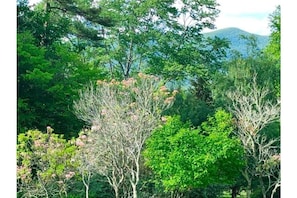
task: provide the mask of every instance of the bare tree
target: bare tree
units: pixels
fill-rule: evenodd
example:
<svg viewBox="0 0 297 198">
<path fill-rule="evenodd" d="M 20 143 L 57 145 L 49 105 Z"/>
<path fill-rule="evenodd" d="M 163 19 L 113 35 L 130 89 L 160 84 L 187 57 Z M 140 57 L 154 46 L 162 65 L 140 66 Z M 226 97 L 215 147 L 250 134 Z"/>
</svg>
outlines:
<svg viewBox="0 0 297 198">
<path fill-rule="evenodd" d="M 255 178 L 258 178 L 260 183 L 263 197 L 266 197 L 267 192 L 273 188 L 273 194 L 280 185 L 280 176 L 279 165 L 280 159 L 275 156 L 280 156 L 279 151 L 279 139 L 273 139 L 267 140 L 266 136 L 260 133 L 261 130 L 269 124 L 279 120 L 280 114 L 280 102 L 273 103 L 267 100 L 266 97 L 269 92 L 267 88 L 261 88 L 257 86 L 255 76 L 253 81 L 248 89 L 244 89 L 243 87 L 239 87 L 233 92 L 229 92 L 228 95 L 232 102 L 231 110 L 237 119 L 237 125 L 238 129 L 236 134 L 240 139 L 245 150 L 246 166 L 242 173 L 247 182 L 247 197 L 251 196 L 252 183 Z M 268 178 L 268 184 L 264 184 L 263 178 Z"/>
<path fill-rule="evenodd" d="M 90 140 L 87 135 L 89 132 L 86 128 L 84 131 L 80 132 L 79 136 L 76 140 L 75 143 L 78 148 L 76 153 L 75 160 L 78 161 L 78 165 L 79 164 L 77 168 L 82 178 L 82 181 L 85 188 L 85 197 L 88 198 L 89 196 L 89 192 L 90 184 L 92 176 L 96 173 L 96 165 L 98 162 L 98 160 L 92 151 L 97 148 L 95 148 L 88 146 L 89 144 L 86 145 L 87 142 L 91 142 L 91 138 Z"/>
<path fill-rule="evenodd" d="M 161 120 L 161 112 L 170 106 L 173 102 L 174 96 L 168 92 L 165 86 L 163 86 L 158 78 L 140 73 L 137 78 L 130 78 L 119 82 L 113 81 L 109 82 L 99 81 L 97 87 L 90 86 L 80 93 L 80 99 L 74 103 L 75 112 L 78 117 L 92 125 L 92 132 L 89 133 L 89 138 L 93 142 L 85 147 L 92 146 L 91 150 L 93 154 L 98 160 L 96 167 L 98 172 L 106 177 L 109 183 L 113 188 L 115 193 L 115 197 L 119 197 L 120 190 L 124 181 L 130 182 L 132 191 L 130 196 L 137 197 L 137 186 L 139 182 L 141 152 L 145 141 Z"/>
</svg>

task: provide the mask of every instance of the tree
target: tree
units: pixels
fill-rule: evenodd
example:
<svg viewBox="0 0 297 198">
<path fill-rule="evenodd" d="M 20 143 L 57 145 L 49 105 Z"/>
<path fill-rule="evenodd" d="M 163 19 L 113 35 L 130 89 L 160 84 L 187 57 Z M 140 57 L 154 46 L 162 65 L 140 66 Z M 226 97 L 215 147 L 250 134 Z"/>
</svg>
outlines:
<svg viewBox="0 0 297 198">
<path fill-rule="evenodd" d="M 81 131 L 79 135 L 75 142 L 78 147 L 75 158 L 79 163 L 78 168 L 78 170 L 81 175 L 83 184 L 85 188 L 85 198 L 89 198 L 89 191 L 90 187 L 91 179 L 97 171 L 96 169 L 96 165 L 98 162 L 99 164 L 101 159 L 98 159 L 98 156 L 94 155 L 95 154 L 94 150 L 97 149 L 93 146 L 86 146 L 87 142 L 92 142 L 92 139 L 87 136 L 88 132 L 89 131 Z"/>
<path fill-rule="evenodd" d="M 85 8 L 83 13 L 81 4 L 78 8 L 73 7 L 74 1 L 69 2 L 67 10 L 60 4 L 68 2 L 52 1 L 48 0 L 40 3 L 31 9 L 28 5 L 27 1 L 20 0 L 17 5 L 18 13 L 17 63 L 18 97 L 18 133 L 24 132 L 30 129 L 37 129 L 41 130 L 50 124 L 55 129 L 57 133 L 65 133 L 65 137 L 68 138 L 77 134 L 81 130 L 83 123 L 73 114 L 72 107 L 73 100 L 77 98 L 79 89 L 85 84 L 100 79 L 106 78 L 107 74 L 103 68 L 93 64 L 89 61 L 83 60 L 86 58 L 77 52 L 66 37 L 75 34 L 71 27 L 75 12 L 80 12 L 80 16 L 90 18 L 88 14 L 89 10 Z M 70 7 L 76 10 L 69 10 Z"/>
<path fill-rule="evenodd" d="M 100 16 L 101 10 L 100 8 L 93 5 L 92 1 L 85 1 L 73 0 L 69 1 L 61 0 L 44 0 L 33 6 L 30 11 L 28 3 L 26 0 L 18 0 L 18 30 L 30 30 L 41 46 L 49 46 L 54 42 L 62 38 L 68 38 L 80 52 L 86 45 L 97 45 L 103 39 L 103 35 L 101 31 L 101 26 L 111 26 L 112 22 L 110 18 Z"/>
<path fill-rule="evenodd" d="M 211 79 L 210 88 L 212 93 L 213 103 L 218 106 L 223 106 L 227 108 L 230 104 L 226 93 L 229 91 L 236 90 L 238 86 L 244 89 L 249 86 L 248 85 L 253 83 L 254 76 L 256 76 L 256 82 L 259 86 L 263 87 L 267 87 L 269 90 L 266 97 L 270 100 L 276 102 L 279 95 L 279 89 L 276 88 L 280 81 L 280 71 L 277 67 L 277 62 L 269 57 L 269 55 L 258 49 L 254 39 L 256 39 L 252 37 L 250 38 L 243 38 L 249 40 L 247 41 L 249 50 L 252 53 L 248 53 L 246 57 L 240 54 L 234 54 L 230 60 L 226 61 L 220 69 L 215 72 L 211 74 Z M 276 126 L 277 129 L 280 126 Z"/>
<path fill-rule="evenodd" d="M 264 52 L 269 55 L 270 58 L 276 62 L 275 66 L 280 72 L 281 50 L 281 46 L 280 48 L 281 42 L 281 19 L 280 15 L 281 9 L 280 11 L 280 6 L 277 6 L 275 10 L 270 16 L 270 28 L 272 33 L 271 33 L 270 37 L 270 41 Z M 277 96 L 280 97 L 280 80 L 274 83 L 274 87 L 277 91 Z"/>
<path fill-rule="evenodd" d="M 231 115 L 222 110 L 218 110 L 213 117 L 209 117 L 207 121 L 203 123 L 198 129 L 192 129 L 189 123 L 185 124 L 181 122 L 179 117 L 168 117 L 165 125 L 155 130 L 151 137 L 147 140 L 145 153 L 146 163 L 153 171 L 157 178 L 157 183 L 165 187 L 166 191 L 185 191 L 196 188 L 204 188 L 211 185 L 230 185 L 234 184 L 237 177 L 242 166 L 241 159 L 243 154 L 239 139 L 234 137 L 230 137 L 233 131 L 232 120 Z"/>
<path fill-rule="evenodd" d="M 17 64 L 18 70 L 17 78 L 18 82 L 18 133 L 31 129 L 37 129 L 41 130 L 48 125 L 53 126 L 58 133 L 65 133 L 65 137 L 68 138 L 81 130 L 83 123 L 73 114 L 72 107 L 73 100 L 78 97 L 78 90 L 91 81 L 95 82 L 98 79 L 104 79 L 106 72 L 100 68 L 90 64 L 84 63 L 79 55 L 73 51 L 69 51 L 69 47 L 65 44 L 55 43 L 50 47 L 39 47 L 30 32 L 18 33 L 17 56 L 18 60 Z"/>
<path fill-rule="evenodd" d="M 280 61 L 280 50 L 281 32 L 281 18 L 280 13 L 281 15 L 281 10 L 280 6 L 277 6 L 275 10 L 270 16 L 270 28 L 271 30 L 270 41 L 266 49 L 266 53 L 270 54 L 276 61 Z"/>
<path fill-rule="evenodd" d="M 273 138 L 269 139 L 261 132 L 267 125 L 273 122 L 279 121 L 280 111 L 280 102 L 273 103 L 266 99 L 268 92 L 267 88 L 261 88 L 257 86 L 255 77 L 252 84 L 246 89 L 241 86 L 234 91 L 229 93 L 228 95 L 232 102 L 231 110 L 235 116 L 238 129 L 235 133 L 241 141 L 245 152 L 245 161 L 246 165 L 244 170 L 242 172 L 243 176 L 246 180 L 247 184 L 247 197 L 251 196 L 252 185 L 256 177 L 260 183 L 263 198 L 266 197 L 268 192 L 273 188 L 275 189 L 280 186 L 280 176 L 279 167 L 280 163 L 279 144 L 278 145 L 279 138 Z M 263 178 L 268 178 L 268 184 L 264 184 Z"/>
<path fill-rule="evenodd" d="M 17 71 L 18 91 L 18 104 L 17 108 L 18 112 L 17 122 L 18 126 L 18 132 L 24 132 L 32 128 L 36 127 L 37 123 L 42 121 L 40 120 L 38 115 L 42 108 L 40 104 L 44 99 L 44 86 L 49 83 L 52 79 L 53 75 L 46 70 L 50 64 L 45 58 L 45 49 L 37 47 L 34 43 L 34 39 L 29 32 L 26 32 L 18 35 L 17 49 L 18 67 Z M 37 104 L 33 105 L 34 98 Z M 48 125 L 44 124 L 44 127 L 40 128 L 41 129 Z"/>
<path fill-rule="evenodd" d="M 176 96 L 173 104 L 170 108 L 165 111 L 164 110 L 164 115 L 170 116 L 179 115 L 182 122 L 185 122 L 190 121 L 192 125 L 196 127 L 200 125 L 201 125 L 202 122 L 206 121 L 208 116 L 213 114 L 215 110 L 213 106 L 208 104 L 200 98 L 195 95 L 196 94 L 190 91 L 192 90 L 188 90 L 178 89 L 178 92 Z"/>
<path fill-rule="evenodd" d="M 167 90 L 166 87 L 161 84 L 159 79 L 155 77 L 139 73 L 138 77 L 125 80 L 118 82 L 113 80 L 109 83 L 104 81 L 98 81 L 96 88 L 91 86 L 80 92 L 80 98 L 74 104 L 75 111 L 77 116 L 92 126 L 92 132 L 88 134 L 89 139 L 92 139 L 92 143 L 86 144 L 85 148 L 100 160 L 96 164 L 96 169 L 98 173 L 105 176 L 115 192 L 115 196 L 119 198 L 121 186 L 124 181 L 128 181 L 131 185 L 133 198 L 137 198 L 137 186 L 139 182 L 141 152 L 145 141 L 150 135 L 152 131 L 160 122 L 161 112 L 170 106 L 174 99 Z"/>
<path fill-rule="evenodd" d="M 257 84 L 262 87 L 267 87 L 270 91 L 268 94 L 269 99 L 275 101 L 280 97 L 280 24 L 280 7 L 277 7 L 275 11 L 272 14 L 270 20 L 270 27 L 272 32 L 270 36 L 270 40 L 266 48 L 261 51 L 257 45 L 256 37 L 252 36 L 248 37 L 244 35 L 240 38 L 245 40 L 247 45 L 246 48 L 246 55 L 235 52 L 232 53 L 230 59 L 224 62 L 220 68 L 211 73 L 211 88 L 214 101 L 219 105 L 225 104 L 228 99 L 225 94 L 228 90 L 233 89 L 235 90 L 237 86 L 241 86 L 244 84 L 250 84 L 253 80 L 253 76 L 257 75 Z"/>
<path fill-rule="evenodd" d="M 52 133 L 53 129 L 48 126 L 47 129 L 47 133 L 43 133 L 37 130 L 30 130 L 24 133 L 18 135 L 17 154 L 17 176 L 18 184 L 17 182 L 18 194 L 22 197 L 60 197 L 67 196 L 68 187 L 71 183 L 71 178 L 75 176 L 75 169 L 77 164 L 73 160 L 76 150 L 76 146 L 65 140 L 63 136 Z"/>
<path fill-rule="evenodd" d="M 111 17 L 115 23 L 113 27 L 107 27 L 104 31 L 106 34 L 102 53 L 107 54 L 110 58 L 101 62 L 108 67 L 113 77 L 124 78 L 128 78 L 136 72 L 140 71 L 153 74 L 157 74 L 176 79 L 181 77 L 185 78 L 184 71 L 193 70 L 200 66 L 197 62 L 201 64 L 207 59 L 209 63 L 215 61 L 210 57 L 220 50 L 205 45 L 205 43 L 210 43 L 205 40 L 201 41 L 203 36 L 200 33 L 204 27 L 213 28 L 213 22 L 219 11 L 216 9 L 217 3 L 214 1 L 180 1 L 179 5 L 175 0 L 164 1 L 144 0 L 140 4 L 138 0 L 124 1 L 123 0 L 109 1 L 99 1 L 102 12 L 102 16 Z M 188 58 L 191 53 L 192 59 Z M 178 68 L 177 72 L 172 72 Z"/>
<path fill-rule="evenodd" d="M 17 14 L 17 30 L 19 34 L 25 31 L 29 31 L 33 35 L 36 40 L 36 45 L 46 47 L 51 45 L 51 44 L 65 36 L 69 30 L 70 19 L 66 18 L 56 13 L 50 14 L 50 6 L 49 8 L 50 1 L 43 3 L 42 2 L 35 6 L 29 6 L 27 0 L 18 0 L 17 9 L 18 13 Z"/>
</svg>

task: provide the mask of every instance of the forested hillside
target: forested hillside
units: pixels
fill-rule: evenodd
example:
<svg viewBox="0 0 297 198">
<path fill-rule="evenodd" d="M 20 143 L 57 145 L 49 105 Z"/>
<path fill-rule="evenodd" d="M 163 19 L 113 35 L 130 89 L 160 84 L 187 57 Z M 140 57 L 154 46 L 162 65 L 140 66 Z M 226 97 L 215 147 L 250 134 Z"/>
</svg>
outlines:
<svg viewBox="0 0 297 198">
<path fill-rule="evenodd" d="M 280 169 L 280 6 L 270 16 L 271 35 L 265 45 L 259 44 L 254 37 L 244 36 L 246 51 L 228 50 L 235 44 L 223 38 L 202 34 L 204 28 L 212 28 L 219 12 L 217 1 L 185 1 L 179 8 L 173 0 L 146 0 L 141 2 L 137 0 L 103 0 L 99 1 L 85 0 L 44 0 L 30 7 L 27 0 L 17 0 L 17 197 L 107 198 L 195 197 L 279 197 L 281 184 Z"/>
<path fill-rule="evenodd" d="M 212 38 L 216 37 L 223 38 L 227 39 L 230 43 L 230 50 L 235 50 L 245 55 L 248 55 L 247 48 L 248 48 L 249 40 L 246 39 L 249 38 L 254 38 L 256 43 L 257 47 L 261 50 L 266 47 L 269 41 L 269 36 L 259 35 L 250 33 L 242 30 L 238 28 L 223 28 L 225 29 L 221 29 L 209 32 L 204 34 L 206 37 L 210 37 Z M 229 52 L 230 54 L 233 52 Z"/>
</svg>

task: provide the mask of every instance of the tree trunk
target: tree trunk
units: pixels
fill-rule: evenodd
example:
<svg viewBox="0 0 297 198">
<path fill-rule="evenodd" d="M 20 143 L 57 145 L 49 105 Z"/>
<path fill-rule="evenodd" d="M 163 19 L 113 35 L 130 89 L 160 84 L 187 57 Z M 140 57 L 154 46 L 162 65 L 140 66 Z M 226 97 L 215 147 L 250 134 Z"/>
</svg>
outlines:
<svg viewBox="0 0 297 198">
<path fill-rule="evenodd" d="M 86 182 L 84 173 L 82 173 L 82 180 L 85 187 L 85 194 L 86 198 L 89 198 L 89 186 L 91 177 L 91 173 L 89 172 L 88 171 L 87 180 Z"/>
<path fill-rule="evenodd" d="M 247 189 L 246 192 L 246 196 L 247 198 L 251 198 L 251 189 Z"/>
<path fill-rule="evenodd" d="M 239 190 L 240 189 L 236 186 L 232 186 L 234 187 L 231 187 L 231 192 L 232 190 L 231 194 L 232 198 L 236 198 L 238 194 Z"/>
<path fill-rule="evenodd" d="M 47 36 L 47 32 L 48 22 L 48 18 L 50 10 L 50 4 L 49 0 L 46 0 L 44 6 L 44 11 L 46 18 L 45 22 L 43 24 L 43 33 L 40 35 L 41 37 L 40 45 L 43 46 L 47 45 L 47 40 L 46 42 Z"/>
<path fill-rule="evenodd" d="M 133 198 L 137 198 L 137 185 L 135 184 L 131 184 L 133 192 Z"/>
<path fill-rule="evenodd" d="M 241 172 L 243 177 L 244 177 L 247 183 L 246 190 L 246 197 L 249 198 L 251 197 L 252 181 L 252 176 L 250 177 L 247 169 L 249 168 L 247 166 L 245 170 Z"/>
<path fill-rule="evenodd" d="M 252 187 L 252 184 L 250 180 L 249 179 L 248 184 L 246 191 L 246 193 L 247 197 L 246 195 L 247 198 L 251 198 L 251 194 L 252 190 L 251 191 Z"/>
<path fill-rule="evenodd" d="M 89 193 L 89 186 L 86 186 L 85 192 L 86 198 L 89 198 L 88 191 Z"/>
<path fill-rule="evenodd" d="M 259 179 L 261 187 L 262 194 L 263 198 L 266 198 L 266 191 L 264 183 L 262 177 L 261 179 L 261 175 L 260 174 L 260 179 Z"/>
<path fill-rule="evenodd" d="M 115 187 L 114 186 L 115 198 L 119 198 L 119 194 L 118 189 L 119 188 Z"/>
<path fill-rule="evenodd" d="M 272 191 L 271 196 L 270 198 L 273 198 L 275 193 L 276 193 L 276 191 L 280 186 L 280 182 L 278 182 L 274 187 Z"/>
</svg>

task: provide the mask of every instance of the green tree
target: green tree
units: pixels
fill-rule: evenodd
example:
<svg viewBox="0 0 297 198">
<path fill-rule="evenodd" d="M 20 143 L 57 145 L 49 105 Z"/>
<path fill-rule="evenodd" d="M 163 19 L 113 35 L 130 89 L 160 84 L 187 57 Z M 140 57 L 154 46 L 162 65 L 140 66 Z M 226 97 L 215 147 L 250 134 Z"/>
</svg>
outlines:
<svg viewBox="0 0 297 198">
<path fill-rule="evenodd" d="M 274 12 L 270 15 L 270 28 L 271 30 L 270 41 L 267 47 L 264 52 L 275 62 L 274 65 L 278 70 L 280 74 L 281 60 L 281 15 L 280 17 L 281 9 L 278 5 Z M 277 92 L 276 93 L 279 98 L 280 96 L 280 80 L 276 80 L 274 83 L 274 88 L 275 88 Z"/>
<path fill-rule="evenodd" d="M 270 40 L 268 46 L 262 50 L 259 50 L 255 37 L 251 36 L 251 37 L 242 36 L 242 39 L 246 40 L 247 45 L 246 56 L 237 52 L 233 52 L 230 60 L 225 61 L 220 69 L 215 71 L 211 75 L 212 82 L 211 87 L 213 98 L 220 105 L 226 101 L 226 92 L 230 89 L 235 90 L 237 86 L 242 86 L 246 84 L 252 83 L 254 75 L 257 75 L 257 84 L 261 86 L 266 87 L 271 91 L 268 94 L 269 99 L 276 101 L 280 96 L 280 38 L 281 34 L 280 7 L 279 5 L 270 16 L 270 25 L 271 31 Z"/>
<path fill-rule="evenodd" d="M 164 1 L 147 0 L 140 3 L 135 0 L 129 1 L 117 0 L 115 1 L 100 1 L 99 3 L 102 9 L 102 16 L 109 16 L 115 21 L 114 26 L 109 28 L 105 28 L 106 38 L 104 41 L 104 50 L 101 52 L 109 55 L 109 60 L 103 62 L 110 70 L 112 77 L 127 78 L 135 72 L 144 71 L 154 74 L 169 77 L 175 76 L 174 79 L 185 77 L 184 71 L 189 70 L 195 70 L 199 66 L 198 61 L 201 65 L 206 58 L 210 64 L 215 60 L 210 57 L 220 51 L 206 45 L 206 41 L 202 42 L 202 37 L 201 30 L 206 27 L 212 28 L 214 19 L 218 13 L 216 1 L 206 1 L 202 2 L 192 1 L 184 1 L 178 6 L 174 0 Z M 188 58 L 191 54 L 192 58 Z M 172 73 L 177 69 L 176 73 Z"/>
<path fill-rule="evenodd" d="M 18 104 L 17 108 L 18 112 L 17 122 L 18 126 L 18 132 L 24 132 L 29 129 L 38 127 L 41 125 L 43 129 L 47 124 L 42 122 L 46 121 L 46 117 L 41 118 L 40 113 L 45 110 L 42 103 L 46 100 L 45 88 L 48 83 L 52 80 L 53 74 L 49 73 L 46 69 L 50 67 L 50 63 L 45 57 L 46 49 L 36 46 L 34 42 L 35 40 L 29 32 L 28 32 L 18 34 L 17 59 L 17 63 L 18 71 L 17 69 L 18 91 Z"/>
<path fill-rule="evenodd" d="M 198 129 L 191 129 L 190 124 L 181 122 L 179 117 L 168 117 L 165 125 L 155 131 L 146 143 L 146 149 L 144 155 L 146 159 L 146 163 L 153 171 L 157 179 L 156 183 L 164 186 L 167 191 L 175 191 L 173 190 L 185 191 L 196 188 L 203 188 L 208 186 L 217 184 L 222 185 L 230 185 L 234 184 L 238 176 L 243 165 L 241 160 L 243 153 L 239 140 L 231 135 L 233 131 L 232 120 L 231 115 L 222 110 L 218 110 L 213 117 L 209 117 L 207 121 L 203 123 Z"/>
<path fill-rule="evenodd" d="M 178 89 L 178 92 L 175 98 L 175 100 L 173 104 L 169 109 L 164 112 L 164 115 L 170 116 L 179 115 L 182 122 L 185 122 L 190 121 L 192 125 L 196 127 L 200 125 L 201 125 L 202 122 L 206 121 L 208 116 L 214 113 L 214 108 L 212 104 L 207 103 L 203 100 L 195 95 L 195 91 L 180 89 Z"/>
<path fill-rule="evenodd" d="M 280 61 L 280 50 L 281 32 L 281 10 L 280 6 L 277 6 L 275 10 L 270 16 L 270 26 L 271 32 L 269 45 L 267 47 L 265 52 L 271 55 L 276 61 Z"/>
<path fill-rule="evenodd" d="M 263 86 L 267 87 L 270 91 L 267 96 L 270 99 L 276 101 L 279 95 L 279 89 L 277 89 L 280 82 L 280 70 L 277 66 L 277 61 L 271 58 L 269 54 L 265 53 L 258 48 L 255 36 L 250 37 L 243 37 L 241 38 L 247 40 L 247 55 L 245 56 L 238 52 L 234 52 L 231 58 L 223 63 L 221 68 L 210 75 L 212 80 L 209 87 L 212 93 L 212 96 L 215 104 L 219 106 L 228 106 L 226 94 L 228 90 L 235 90 L 238 85 L 246 89 L 248 84 L 252 83 L 254 76 L 258 76 L 256 78 L 257 84 Z"/>
<path fill-rule="evenodd" d="M 84 123 L 77 119 L 73 112 L 72 106 L 73 100 L 78 97 L 78 90 L 91 81 L 105 78 L 106 72 L 101 68 L 95 67 L 94 65 L 83 62 L 81 57 L 76 52 L 70 51 L 70 47 L 62 43 L 55 43 L 50 47 L 41 47 L 36 44 L 36 39 L 28 32 L 18 33 L 17 52 L 17 62 L 18 72 L 17 76 L 18 82 L 18 132 L 24 132 L 29 129 L 37 129 L 42 130 L 48 125 L 52 126 L 56 129 L 57 133 L 64 133 L 67 138 L 74 135 L 81 130 Z"/>
<path fill-rule="evenodd" d="M 25 31 L 29 31 L 33 35 L 35 39 L 36 45 L 41 46 L 50 46 L 54 42 L 60 39 L 68 33 L 69 29 L 69 24 L 71 24 L 69 18 L 63 17 L 56 12 L 52 14 L 51 13 L 48 2 L 41 6 L 42 2 L 34 7 L 29 7 L 27 0 L 18 0 L 17 9 L 17 30 L 19 34 Z"/>
<path fill-rule="evenodd" d="M 29 129 L 37 129 L 42 130 L 48 125 L 52 126 L 56 129 L 57 133 L 65 133 L 65 137 L 69 138 L 81 130 L 83 123 L 73 114 L 72 105 L 73 101 L 78 95 L 78 91 L 85 84 L 100 79 L 108 77 L 103 67 L 99 67 L 91 61 L 92 57 L 87 60 L 85 55 L 78 52 L 78 48 L 73 41 L 79 39 L 84 41 L 88 40 L 96 43 L 102 39 L 99 34 L 96 38 L 90 39 L 79 33 L 74 24 L 81 22 L 85 29 L 88 29 L 87 23 L 91 22 L 97 25 L 106 25 L 110 24 L 110 20 L 99 16 L 99 8 L 90 7 L 91 2 L 83 1 L 66 1 L 46 0 L 39 3 L 33 7 L 29 7 L 27 0 L 19 0 L 17 4 L 17 19 L 18 23 L 17 30 L 17 59 L 18 101 L 18 132 L 24 132 Z"/>
<path fill-rule="evenodd" d="M 73 0 L 69 1 L 59 0 L 44 0 L 40 2 L 31 9 L 29 9 L 28 2 L 27 0 L 18 0 L 18 30 L 30 30 L 34 36 L 38 41 L 39 45 L 45 46 L 49 46 L 54 42 L 58 40 L 67 38 L 74 46 L 79 51 L 83 49 L 87 45 L 97 45 L 103 39 L 103 35 L 101 31 L 102 26 L 108 26 L 112 25 L 112 21 L 109 18 L 100 16 L 101 9 L 92 5 L 92 1 L 85 1 Z"/>
</svg>

